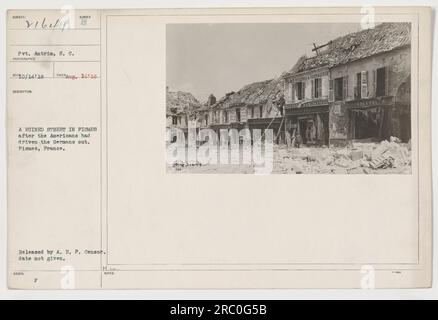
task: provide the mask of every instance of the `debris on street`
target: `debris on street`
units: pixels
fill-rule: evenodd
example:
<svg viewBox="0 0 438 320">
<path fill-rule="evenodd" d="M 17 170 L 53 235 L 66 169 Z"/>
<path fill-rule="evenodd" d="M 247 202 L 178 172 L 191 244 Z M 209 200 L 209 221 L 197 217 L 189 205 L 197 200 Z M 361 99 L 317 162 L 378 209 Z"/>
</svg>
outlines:
<svg viewBox="0 0 438 320">
<path fill-rule="evenodd" d="M 288 149 L 284 146 L 274 146 L 274 173 L 295 173 L 299 174 L 306 173 L 328 173 L 361 174 L 386 173 L 411 173 L 411 156 L 410 143 L 401 143 L 399 139 L 394 138 L 389 141 L 383 141 L 379 143 L 373 142 L 353 142 L 350 146 L 342 148 L 330 147 L 316 147 Z"/>
<path fill-rule="evenodd" d="M 391 138 L 390 141 L 374 142 L 352 142 L 349 146 L 343 147 L 315 147 L 288 148 L 286 145 L 274 145 L 273 166 L 273 174 L 331 174 L 383 174 L 387 173 L 404 174 L 411 174 L 411 151 L 410 142 L 406 143 L 399 142 L 400 140 Z M 177 162 L 167 168 L 172 172 L 207 173 L 254 173 L 254 165 L 240 164 L 242 165 L 230 164 L 203 165 L 197 162 L 191 164 L 183 162 Z"/>
</svg>

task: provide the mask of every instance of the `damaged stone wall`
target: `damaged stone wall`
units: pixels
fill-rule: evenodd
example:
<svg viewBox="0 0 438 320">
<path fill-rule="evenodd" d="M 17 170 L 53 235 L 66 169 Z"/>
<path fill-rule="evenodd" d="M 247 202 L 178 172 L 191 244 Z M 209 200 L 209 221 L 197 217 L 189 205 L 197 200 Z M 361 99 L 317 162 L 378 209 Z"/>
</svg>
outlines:
<svg viewBox="0 0 438 320">
<path fill-rule="evenodd" d="M 324 143 L 325 139 L 324 135 L 325 131 L 324 124 L 321 118 L 321 115 L 318 114 L 316 117 L 317 136 L 317 140 L 321 142 L 322 143 Z"/>
<path fill-rule="evenodd" d="M 411 50 L 410 48 L 411 47 L 399 50 L 395 50 L 392 54 L 388 54 L 385 61 L 391 65 L 389 83 L 389 95 L 395 96 L 397 97 L 400 88 L 406 81 L 409 77 L 409 89 L 408 93 L 409 95 L 406 100 L 410 103 L 410 89 L 411 59 Z"/>
<path fill-rule="evenodd" d="M 392 135 L 399 137 L 403 142 L 408 142 L 411 138 L 411 79 L 410 74 L 401 84 L 398 89 L 395 100 L 395 104 L 393 110 L 396 114 L 398 120 L 398 124 L 393 124 L 393 130 Z M 396 127 L 398 130 L 397 132 Z"/>
<path fill-rule="evenodd" d="M 351 62 L 345 65 L 336 66 L 331 69 L 331 79 L 348 76 L 347 95 L 346 100 L 350 100 L 354 99 L 354 90 L 356 78 L 356 74 L 364 71 L 368 71 L 367 96 L 361 98 L 370 98 L 376 96 L 376 80 L 374 75 L 374 71 L 382 67 L 389 67 L 388 76 L 388 95 L 395 96 L 399 87 L 406 79 L 410 74 L 411 67 L 410 64 L 411 59 L 410 46 L 398 49 L 367 58 Z"/>
<path fill-rule="evenodd" d="M 327 99 L 329 92 L 329 73 L 327 68 L 322 70 L 310 70 L 302 74 L 295 76 L 287 78 L 286 81 L 283 92 L 285 100 L 287 104 L 298 102 L 296 94 L 293 93 L 294 87 L 294 83 L 299 82 L 305 82 L 305 95 L 303 101 L 308 101 L 312 100 L 312 81 L 315 79 L 321 79 L 322 83 L 321 88 L 321 95 L 320 99 Z"/>
<path fill-rule="evenodd" d="M 407 141 L 410 137 L 410 47 L 405 47 L 371 57 L 348 63 L 347 65 L 343 65 L 332 68 L 331 73 L 331 79 L 342 77 L 348 77 L 347 87 L 345 91 L 344 101 L 350 101 L 355 99 L 354 92 L 356 84 L 356 75 L 359 73 L 367 72 L 368 76 L 367 83 L 367 95 L 361 99 L 375 98 L 376 94 L 376 81 L 375 71 L 379 68 L 388 67 L 387 95 L 394 97 L 395 104 L 384 112 L 384 124 L 382 134 L 383 139 L 392 136 L 400 137 L 403 141 Z M 344 107 L 342 102 L 334 102 L 330 107 L 330 141 L 338 141 L 344 139 L 351 139 L 351 125 L 348 110 Z"/>
</svg>

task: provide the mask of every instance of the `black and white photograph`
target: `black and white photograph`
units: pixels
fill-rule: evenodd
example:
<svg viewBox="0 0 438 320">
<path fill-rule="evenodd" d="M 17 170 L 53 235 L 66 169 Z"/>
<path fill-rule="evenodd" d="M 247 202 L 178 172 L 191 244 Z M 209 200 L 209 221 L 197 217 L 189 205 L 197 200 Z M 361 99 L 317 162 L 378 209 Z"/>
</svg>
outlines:
<svg viewBox="0 0 438 320">
<path fill-rule="evenodd" d="M 406 22 L 385 22 L 376 24 L 346 23 L 168 24 L 166 31 L 166 85 L 167 169 L 168 173 L 249 173 L 308 174 L 411 174 L 411 24 Z"/>
</svg>

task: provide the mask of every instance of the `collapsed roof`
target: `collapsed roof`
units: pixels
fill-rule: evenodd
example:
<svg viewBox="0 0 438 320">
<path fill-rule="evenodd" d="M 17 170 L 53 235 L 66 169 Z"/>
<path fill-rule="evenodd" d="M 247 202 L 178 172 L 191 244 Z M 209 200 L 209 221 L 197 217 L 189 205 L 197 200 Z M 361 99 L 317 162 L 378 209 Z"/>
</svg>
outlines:
<svg viewBox="0 0 438 320">
<path fill-rule="evenodd" d="M 177 92 L 172 92 L 168 91 L 166 97 L 166 115 L 174 115 L 182 113 L 191 113 L 195 110 L 201 107 L 201 104 L 191 93 L 179 91 Z"/>
<path fill-rule="evenodd" d="M 386 52 L 409 45 L 411 41 L 411 27 L 410 23 L 382 23 L 371 29 L 367 29 L 336 38 L 328 43 L 326 49 L 314 56 L 303 60 L 295 72 L 300 72 L 321 67 L 331 67 Z"/>
<path fill-rule="evenodd" d="M 305 56 L 301 56 L 292 68 L 287 72 L 282 73 L 279 77 L 273 79 L 251 83 L 245 86 L 236 92 L 230 92 L 220 99 L 210 108 L 218 108 L 222 109 L 240 105 L 255 105 L 267 103 L 269 101 L 273 102 L 277 100 L 282 96 L 285 83 L 285 78 L 288 74 L 296 72 L 303 61 L 308 58 Z M 209 108 L 204 106 L 204 110 Z"/>
<path fill-rule="evenodd" d="M 275 101 L 282 95 L 284 83 L 284 79 L 283 75 L 280 77 L 268 80 L 256 82 L 247 85 L 240 89 L 239 91 L 230 93 L 221 98 L 218 102 L 211 107 L 215 109 L 218 108 L 223 109 L 235 106 L 242 105 L 256 105 L 265 103 L 269 101 Z"/>
</svg>

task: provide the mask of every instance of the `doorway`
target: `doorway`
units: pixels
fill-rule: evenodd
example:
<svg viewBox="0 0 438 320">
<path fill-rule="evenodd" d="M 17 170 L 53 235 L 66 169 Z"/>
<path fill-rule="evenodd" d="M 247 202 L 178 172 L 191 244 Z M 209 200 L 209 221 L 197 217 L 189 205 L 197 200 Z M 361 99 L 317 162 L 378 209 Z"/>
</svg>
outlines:
<svg viewBox="0 0 438 320">
<path fill-rule="evenodd" d="M 315 144 L 316 142 L 316 138 L 317 130 L 315 121 L 313 117 L 305 117 L 307 118 L 302 118 L 298 119 L 298 123 L 299 133 L 303 142 L 303 144 Z"/>
<path fill-rule="evenodd" d="M 354 128 L 353 139 L 365 139 L 378 138 L 381 133 L 381 108 L 372 108 L 374 109 L 362 110 L 353 110 L 352 115 Z"/>
</svg>

